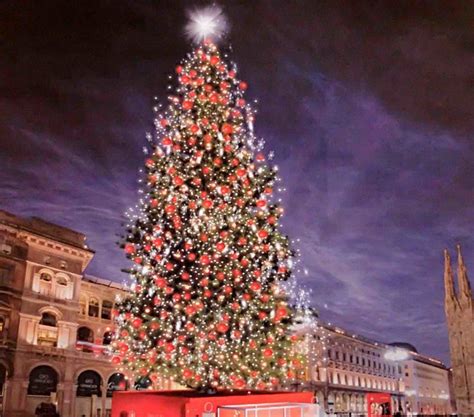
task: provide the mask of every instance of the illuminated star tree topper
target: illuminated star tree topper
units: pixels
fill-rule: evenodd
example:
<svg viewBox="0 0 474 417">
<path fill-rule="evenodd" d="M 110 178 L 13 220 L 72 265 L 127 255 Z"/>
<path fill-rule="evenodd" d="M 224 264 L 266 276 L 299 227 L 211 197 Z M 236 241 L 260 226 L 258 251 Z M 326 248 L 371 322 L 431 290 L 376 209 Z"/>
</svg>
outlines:
<svg viewBox="0 0 474 417">
<path fill-rule="evenodd" d="M 205 40 L 216 42 L 220 40 L 227 34 L 229 27 L 228 21 L 221 7 L 214 5 L 213 5 L 202 8 L 196 8 L 188 11 L 187 13 L 189 21 L 185 27 L 185 33 L 190 40 L 197 44 L 201 43 Z"/>
</svg>

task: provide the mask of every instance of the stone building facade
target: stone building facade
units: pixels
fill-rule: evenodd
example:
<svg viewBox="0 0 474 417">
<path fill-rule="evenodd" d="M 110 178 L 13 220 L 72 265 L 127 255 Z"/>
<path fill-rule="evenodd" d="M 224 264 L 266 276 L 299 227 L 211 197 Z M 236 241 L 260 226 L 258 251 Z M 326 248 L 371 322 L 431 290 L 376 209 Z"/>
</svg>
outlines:
<svg viewBox="0 0 474 417">
<path fill-rule="evenodd" d="M 450 346 L 451 361 L 453 373 L 453 391 L 455 398 L 457 411 L 459 414 L 474 415 L 474 305 L 472 291 L 459 244 L 457 248 L 458 262 L 457 275 L 458 287 L 456 291 L 449 253 L 445 251 L 444 283 L 445 287 L 445 309 Z"/>
<path fill-rule="evenodd" d="M 368 407 L 368 399 L 371 394 L 386 394 L 390 399 L 392 412 L 399 411 L 403 414 L 413 415 L 417 413 L 447 415 L 451 412 L 449 389 L 449 371 L 440 361 L 420 354 L 411 345 L 397 346 L 374 341 L 352 333 L 339 327 L 323 323 L 315 315 L 311 320 L 318 323 L 300 323 L 298 331 L 305 335 L 302 348 L 308 358 L 306 375 L 299 389 L 305 388 L 314 390 L 320 404 L 326 411 L 349 416 L 367 415 Z"/>
<path fill-rule="evenodd" d="M 110 362 L 106 348 L 110 341 L 112 321 L 112 308 L 117 295 L 124 293 L 121 287 L 109 281 L 84 277 L 83 272 L 95 253 L 86 247 L 84 235 L 36 218 L 28 219 L 21 218 L 0 210 L 0 375 L 2 415 L 10 417 L 34 416 L 41 403 L 54 403 L 62 417 L 106 416 L 110 407 L 112 389 L 124 389 L 127 384 L 126 375 L 118 374 Z"/>
<path fill-rule="evenodd" d="M 83 234 L 35 218 L 25 219 L 0 210 L 0 416 L 15 417 L 32 417 L 41 403 L 54 403 L 62 417 L 106 417 L 110 414 L 112 390 L 128 388 L 128 376 L 117 372 L 109 360 L 107 346 L 110 342 L 112 327 L 112 311 L 116 298 L 126 294 L 121 285 L 83 274 L 95 253 L 87 247 Z M 306 375 L 296 389 L 306 388 L 314 390 L 320 403 L 327 410 L 342 414 L 363 415 L 367 413 L 367 399 L 371 393 L 389 394 L 393 411 L 446 414 L 449 410 L 449 388 L 446 368 L 438 361 L 419 354 L 414 348 L 401 348 L 405 353 L 404 357 L 390 355 L 396 347 L 373 341 L 328 324 L 321 324 L 315 315 L 309 323 L 302 322 L 299 330 L 306 335 L 302 347 L 309 357 Z M 168 381 L 161 381 L 161 388 L 174 388 Z"/>
<path fill-rule="evenodd" d="M 432 415 L 449 415 L 452 411 L 450 381 L 450 372 L 442 362 L 434 358 L 419 353 L 414 346 L 406 343 L 395 343 L 390 346 L 385 356 L 399 365 L 400 371 L 400 378 L 403 384 L 405 400 L 403 410 L 409 415 L 413 414 Z"/>
</svg>

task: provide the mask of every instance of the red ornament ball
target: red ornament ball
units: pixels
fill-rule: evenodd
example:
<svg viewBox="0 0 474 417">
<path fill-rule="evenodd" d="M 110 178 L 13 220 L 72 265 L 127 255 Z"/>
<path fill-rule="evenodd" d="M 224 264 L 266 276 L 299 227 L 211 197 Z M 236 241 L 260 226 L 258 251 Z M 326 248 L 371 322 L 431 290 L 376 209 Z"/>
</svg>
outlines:
<svg viewBox="0 0 474 417">
<path fill-rule="evenodd" d="M 132 244 L 126 244 L 125 247 L 125 252 L 128 254 L 133 254 L 135 251 L 135 246 Z"/>
<path fill-rule="evenodd" d="M 220 333 L 226 333 L 228 331 L 229 327 L 228 323 L 222 322 L 216 326 L 217 331 Z"/>
<path fill-rule="evenodd" d="M 265 350 L 264 348 L 263 355 L 268 358 L 273 356 L 273 350 L 270 348 L 266 348 Z"/>
</svg>

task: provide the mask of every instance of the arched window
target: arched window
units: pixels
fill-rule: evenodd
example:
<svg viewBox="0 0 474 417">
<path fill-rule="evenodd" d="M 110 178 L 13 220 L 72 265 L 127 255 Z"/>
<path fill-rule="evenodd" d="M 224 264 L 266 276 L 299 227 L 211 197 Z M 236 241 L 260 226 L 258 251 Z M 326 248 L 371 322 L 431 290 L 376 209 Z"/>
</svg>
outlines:
<svg viewBox="0 0 474 417">
<path fill-rule="evenodd" d="M 55 294 L 56 298 L 61 299 L 71 299 L 72 295 L 70 289 L 70 282 L 69 277 L 68 277 L 63 274 L 58 274 L 55 278 Z"/>
<path fill-rule="evenodd" d="M 49 282 L 53 281 L 52 280 L 52 276 L 48 273 L 44 272 L 40 274 L 40 281 Z"/>
<path fill-rule="evenodd" d="M 143 376 L 141 377 L 139 377 L 135 382 L 135 389 L 138 390 L 145 390 L 149 388 L 152 384 L 152 382 L 149 377 Z"/>
<path fill-rule="evenodd" d="M 102 380 L 100 375 L 96 371 L 90 370 L 86 370 L 79 375 L 77 381 L 77 393 L 76 393 L 78 397 L 90 397 L 93 395 L 101 396 Z"/>
<path fill-rule="evenodd" d="M 95 298 L 90 298 L 89 303 L 88 315 L 91 317 L 98 317 L 99 315 L 99 300 Z"/>
<path fill-rule="evenodd" d="M 113 332 L 109 331 L 108 331 L 104 333 L 103 338 L 103 345 L 110 345 L 111 342 L 113 337 Z"/>
<path fill-rule="evenodd" d="M 47 312 L 43 312 L 41 317 L 40 324 L 45 326 L 56 327 L 57 325 L 57 320 L 55 315 L 51 313 Z"/>
<path fill-rule="evenodd" d="M 48 346 L 57 347 L 57 319 L 55 315 L 49 312 L 43 312 L 39 323 L 40 325 L 38 331 L 37 344 L 41 346 Z"/>
<path fill-rule="evenodd" d="M 58 380 L 58 374 L 53 368 L 49 366 L 43 365 L 35 368 L 31 371 L 29 376 L 28 395 L 50 396 L 52 392 L 56 392 L 57 388 Z"/>
<path fill-rule="evenodd" d="M 79 327 L 77 331 L 77 348 L 85 352 L 93 352 L 93 347 L 92 345 L 94 341 L 94 334 L 92 330 L 90 328 L 83 326 L 84 327 Z"/>
<path fill-rule="evenodd" d="M 61 276 L 59 276 L 58 278 L 57 276 L 56 284 L 60 286 L 66 286 L 68 285 L 68 281 L 65 277 Z"/>
<path fill-rule="evenodd" d="M 5 318 L 2 316 L 0 316 L 0 335 L 2 334 L 5 328 Z"/>
<path fill-rule="evenodd" d="M 112 314 L 113 302 L 108 300 L 103 300 L 102 303 L 101 318 L 106 320 L 110 320 L 112 316 Z"/>
<path fill-rule="evenodd" d="M 125 377 L 122 373 L 115 373 L 109 377 L 107 387 L 107 397 L 112 397 L 113 392 L 116 391 L 121 391 L 128 390 L 129 386 L 128 382 Z"/>
<path fill-rule="evenodd" d="M 77 331 L 77 340 L 80 341 L 93 343 L 94 339 L 94 335 L 92 330 L 90 328 L 83 326 L 84 327 L 79 327 Z"/>
<path fill-rule="evenodd" d="M 47 296 L 51 295 L 52 283 L 52 275 L 48 273 L 44 272 L 40 274 L 39 281 L 39 293 L 43 295 L 47 295 Z"/>
</svg>

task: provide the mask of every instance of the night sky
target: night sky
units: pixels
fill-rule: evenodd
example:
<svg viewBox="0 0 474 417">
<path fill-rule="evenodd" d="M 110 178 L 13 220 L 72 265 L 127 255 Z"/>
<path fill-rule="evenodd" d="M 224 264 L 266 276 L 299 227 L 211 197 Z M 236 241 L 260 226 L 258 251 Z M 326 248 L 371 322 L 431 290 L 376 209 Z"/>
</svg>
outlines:
<svg viewBox="0 0 474 417">
<path fill-rule="evenodd" d="M 474 272 L 474 30 L 474 2 L 381 2 L 248 0 L 223 4 L 232 26 L 229 41 L 242 78 L 250 84 L 247 97 L 259 99 L 256 132 L 267 140 L 267 150 L 273 150 L 286 188 L 284 228 L 292 238 L 301 238 L 302 264 L 309 272 L 304 283 L 313 290 L 312 299 L 322 318 L 379 341 L 410 341 L 421 351 L 449 362 L 443 303 L 443 249 L 461 242 L 468 267 Z M 137 200 L 138 170 L 144 158 L 145 133 L 152 130 L 154 95 L 165 104 L 167 77 L 191 47 L 184 37 L 185 10 L 200 2 L 148 0 L 94 1 L 4 0 L 0 4 L 0 208 L 25 216 L 34 215 L 85 233 L 96 255 L 87 273 L 121 282 L 126 259 L 115 244 L 121 231 L 122 213 Z"/>
</svg>

